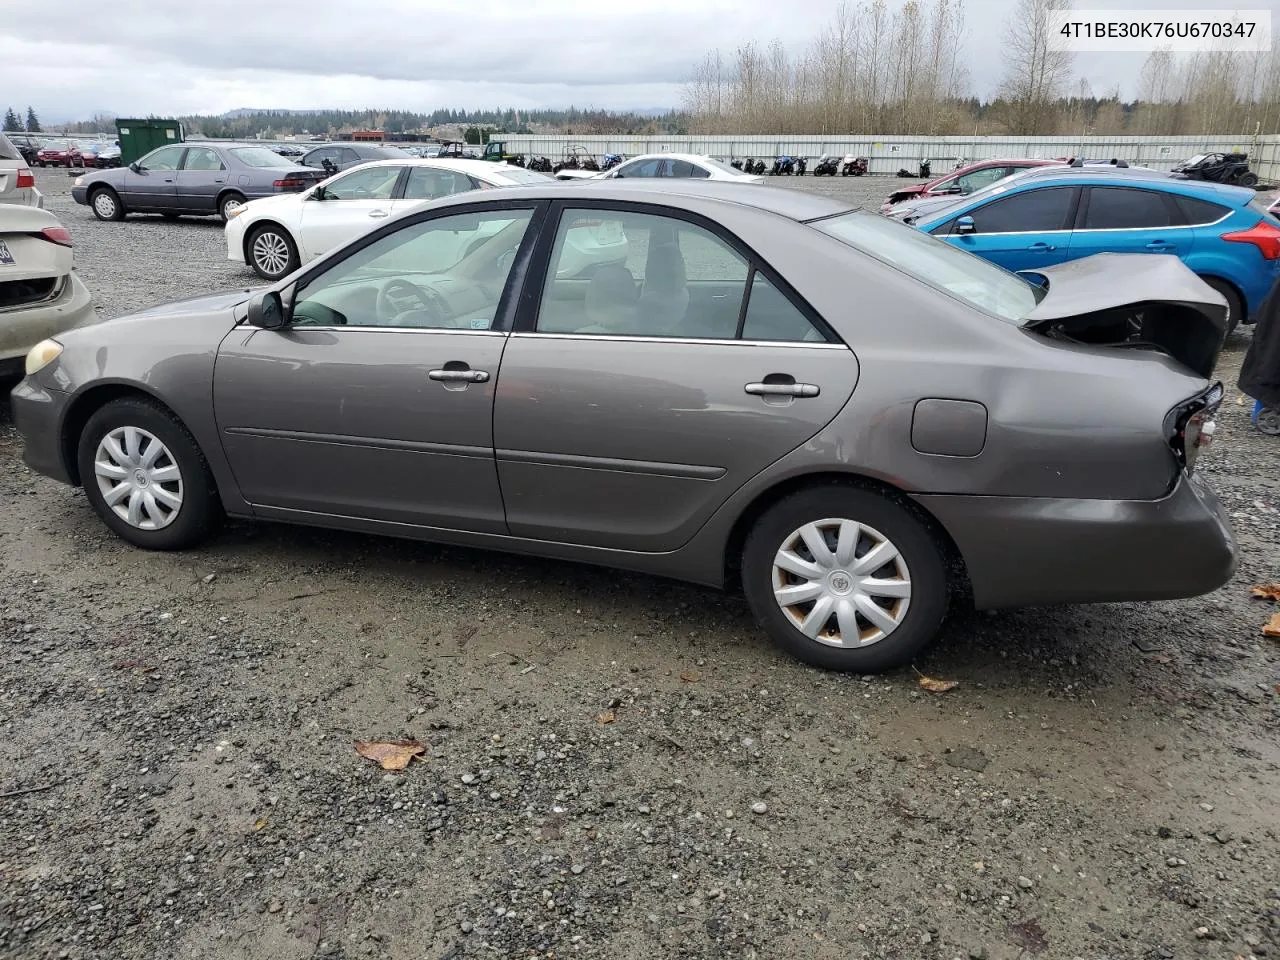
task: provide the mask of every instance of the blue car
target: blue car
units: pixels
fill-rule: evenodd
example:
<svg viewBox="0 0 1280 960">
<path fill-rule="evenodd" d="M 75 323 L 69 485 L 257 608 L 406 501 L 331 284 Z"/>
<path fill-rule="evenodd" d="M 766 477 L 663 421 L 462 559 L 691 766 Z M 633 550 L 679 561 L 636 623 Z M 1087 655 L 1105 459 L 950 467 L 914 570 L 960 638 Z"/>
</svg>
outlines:
<svg viewBox="0 0 1280 960">
<path fill-rule="evenodd" d="M 1030 271 L 1103 252 L 1173 254 L 1229 301 L 1228 333 L 1241 322 L 1250 323 L 1280 272 L 1280 220 L 1269 214 L 1251 189 L 1180 179 L 1153 170 L 1083 165 L 1034 168 L 949 205 L 921 212 L 911 225 L 1013 271 Z"/>
</svg>

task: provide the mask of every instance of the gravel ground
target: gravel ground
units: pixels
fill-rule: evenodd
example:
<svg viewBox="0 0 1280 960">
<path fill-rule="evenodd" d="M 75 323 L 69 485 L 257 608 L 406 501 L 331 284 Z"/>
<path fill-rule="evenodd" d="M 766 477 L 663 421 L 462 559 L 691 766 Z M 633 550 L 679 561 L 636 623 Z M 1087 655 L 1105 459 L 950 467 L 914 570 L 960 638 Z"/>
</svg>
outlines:
<svg viewBox="0 0 1280 960">
<path fill-rule="evenodd" d="M 559 563 L 281 526 L 237 524 L 199 553 L 143 554 L 109 535 L 78 493 L 26 471 L 5 405 L 0 408 L 0 956 L 8 958 L 410 958 L 533 957 L 988 958 L 1280 957 L 1280 645 L 1259 635 L 1270 605 L 1249 598 L 1249 584 L 1280 579 L 1279 444 L 1251 432 L 1232 385 L 1249 333 L 1233 336 L 1220 373 L 1232 389 L 1202 469 L 1229 505 L 1242 544 L 1239 576 L 1219 593 L 1186 602 L 1024 611 L 956 617 L 918 668 L 961 684 L 944 695 L 921 692 L 911 671 L 874 678 L 826 674 L 786 660 L 757 633 L 741 600 L 680 584 Z M 71 202 L 66 174 L 41 171 L 38 184 L 74 236 L 79 270 L 106 315 L 252 281 L 246 269 L 226 261 L 218 224 L 141 218 L 105 225 Z M 390 774 L 356 755 L 352 739 L 419 737 L 427 761 Z M 890 180 L 788 181 L 789 186 L 878 200 Z"/>
</svg>

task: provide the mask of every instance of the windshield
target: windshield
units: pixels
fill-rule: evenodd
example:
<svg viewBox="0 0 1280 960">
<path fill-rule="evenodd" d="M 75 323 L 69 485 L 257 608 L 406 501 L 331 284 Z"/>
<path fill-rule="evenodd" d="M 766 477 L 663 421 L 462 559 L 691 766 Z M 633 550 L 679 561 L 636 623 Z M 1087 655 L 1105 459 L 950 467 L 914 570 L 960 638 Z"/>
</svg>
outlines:
<svg viewBox="0 0 1280 960">
<path fill-rule="evenodd" d="M 1207 154 L 1198 154 L 1188 159 L 1185 163 L 1187 165 L 1192 165 L 1200 163 L 1208 159 L 1209 155 Z"/>
<path fill-rule="evenodd" d="M 512 166 L 500 170 L 500 175 L 514 183 L 523 184 L 545 184 L 554 179 L 542 173 Z"/>
<path fill-rule="evenodd" d="M 1016 275 L 938 239 L 878 215 L 864 212 L 854 212 L 814 222 L 812 226 L 857 250 L 885 262 L 921 281 L 944 291 L 1008 322 L 1018 322 L 1034 308 L 1038 300 L 1034 287 Z"/>
<path fill-rule="evenodd" d="M 242 163 L 250 167 L 270 169 L 282 169 L 295 168 L 297 164 L 267 148 L 261 147 L 241 147 L 232 149 L 228 151 Z"/>
<path fill-rule="evenodd" d="M 69 148 L 69 141 L 63 140 L 49 140 L 44 142 L 44 149 L 61 151 Z"/>
<path fill-rule="evenodd" d="M 932 218 L 943 214 L 953 208 L 998 195 L 1018 185 L 1029 176 L 1046 168 L 1040 167 L 1033 167 L 1020 170 L 989 185 L 966 195 L 931 197 L 907 205 L 907 211 L 920 214 L 922 218 Z"/>
</svg>

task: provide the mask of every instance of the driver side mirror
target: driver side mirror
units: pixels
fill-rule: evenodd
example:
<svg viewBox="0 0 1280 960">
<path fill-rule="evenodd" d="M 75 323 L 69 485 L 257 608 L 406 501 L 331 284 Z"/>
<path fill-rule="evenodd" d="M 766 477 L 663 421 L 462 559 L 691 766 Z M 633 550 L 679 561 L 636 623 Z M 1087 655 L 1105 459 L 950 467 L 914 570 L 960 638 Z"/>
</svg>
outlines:
<svg viewBox="0 0 1280 960">
<path fill-rule="evenodd" d="M 137 161 L 133 161 L 129 166 L 130 170 L 135 173 L 141 173 L 146 169 Z"/>
<path fill-rule="evenodd" d="M 274 291 L 265 291 L 257 294 L 248 301 L 246 319 L 249 325 L 262 329 L 275 330 L 285 326 L 286 318 L 282 299 L 279 293 Z"/>
<path fill-rule="evenodd" d="M 947 194 L 960 194 L 964 192 L 963 186 L 956 184 L 947 187 L 940 192 Z"/>
<path fill-rule="evenodd" d="M 955 232 L 958 234 L 973 234 L 977 232 L 975 223 L 972 216 L 966 215 L 957 219 L 955 225 Z"/>
<path fill-rule="evenodd" d="M 316 187 L 308 196 L 308 199 L 319 201 L 322 201 L 326 199 L 326 192 L 325 187 L 321 185 Z"/>
</svg>

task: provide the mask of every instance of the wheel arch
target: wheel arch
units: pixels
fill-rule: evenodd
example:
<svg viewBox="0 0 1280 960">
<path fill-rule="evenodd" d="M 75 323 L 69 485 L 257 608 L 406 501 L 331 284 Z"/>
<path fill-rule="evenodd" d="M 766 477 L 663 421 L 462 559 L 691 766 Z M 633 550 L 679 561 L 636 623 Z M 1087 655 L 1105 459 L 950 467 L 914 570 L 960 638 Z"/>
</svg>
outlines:
<svg viewBox="0 0 1280 960">
<path fill-rule="evenodd" d="M 190 434 L 190 430 L 173 409 L 155 394 L 140 384 L 124 382 L 110 382 L 96 384 L 75 397 L 63 417 L 60 432 L 60 455 L 68 475 L 74 485 L 79 486 L 83 483 L 79 473 L 77 452 L 81 436 L 88 421 L 93 414 L 107 404 L 117 399 L 138 398 L 146 400 L 160 407 L 177 420 Z"/>
<path fill-rule="evenodd" d="M 1239 285 L 1232 279 L 1210 268 L 1202 271 L 1195 271 L 1198 277 L 1206 282 L 1214 281 L 1226 287 L 1233 293 L 1241 307 L 1242 316 L 1236 318 L 1230 333 L 1247 323 L 1249 318 L 1249 305 L 1246 295 Z"/>
<path fill-rule="evenodd" d="M 723 583 L 726 590 L 737 592 L 741 590 L 741 561 L 746 539 L 758 519 L 771 507 L 785 497 L 802 490 L 830 486 L 844 486 L 876 493 L 899 505 L 923 524 L 943 550 L 949 585 L 953 597 L 970 604 L 972 595 L 967 568 L 959 547 L 941 522 L 930 512 L 899 488 L 885 481 L 859 473 L 835 471 L 815 471 L 785 478 L 758 493 L 737 518 L 726 540 L 723 559 Z"/>
<path fill-rule="evenodd" d="M 247 202 L 247 198 L 242 190 L 232 186 L 228 186 L 220 190 L 215 201 L 215 212 L 220 211 L 223 201 L 230 195 L 237 195 Z"/>
</svg>

